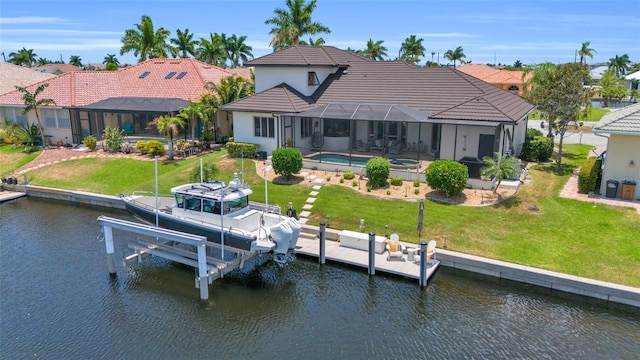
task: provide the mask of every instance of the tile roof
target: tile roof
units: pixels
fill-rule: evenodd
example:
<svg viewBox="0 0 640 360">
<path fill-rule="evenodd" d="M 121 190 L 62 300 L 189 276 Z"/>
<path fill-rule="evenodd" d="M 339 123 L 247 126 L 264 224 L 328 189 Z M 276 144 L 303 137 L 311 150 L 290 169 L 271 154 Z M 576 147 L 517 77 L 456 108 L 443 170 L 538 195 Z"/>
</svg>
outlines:
<svg viewBox="0 0 640 360">
<path fill-rule="evenodd" d="M 373 61 L 351 51 L 341 50 L 331 46 L 326 46 L 316 47 L 300 45 L 295 45 L 245 63 L 249 66 L 341 66 L 339 65 L 348 66 L 351 62 L 358 61 Z"/>
<path fill-rule="evenodd" d="M 16 90 L 15 85 L 24 86 L 29 85 L 39 81 L 49 79 L 56 76 L 56 75 L 49 73 L 42 73 L 29 68 L 16 65 L 6 62 L 0 62 L 0 94 Z"/>
<path fill-rule="evenodd" d="M 431 114 L 430 118 L 481 121 L 517 122 L 528 114 L 534 107 L 519 96 L 498 88 L 488 83 L 449 67 L 436 67 L 422 68 L 404 62 L 390 61 L 370 61 L 350 52 L 328 47 L 331 52 L 342 52 L 343 56 L 353 60 L 325 80 L 309 99 L 298 94 L 298 103 L 309 102 L 303 106 L 294 106 L 289 95 L 296 91 L 283 84 L 276 90 L 270 89 L 222 107 L 223 110 L 259 111 L 264 107 L 264 111 L 293 112 L 300 112 L 302 107 L 313 107 L 342 102 L 400 104 Z M 253 64 L 259 66 L 264 63 L 275 65 L 271 59 L 263 60 L 272 56 L 282 59 L 278 52 L 255 60 Z M 304 47 L 306 52 L 313 48 L 321 56 L 328 50 L 322 48 Z M 283 91 L 284 85 L 290 90 L 286 93 Z M 334 59 L 340 57 L 335 54 Z M 298 51 L 297 47 L 292 52 Z"/>
<path fill-rule="evenodd" d="M 114 71 L 77 71 L 65 73 L 56 77 L 30 85 L 28 88 L 32 90 L 43 82 L 50 84 L 42 93 L 41 97 L 52 98 L 58 107 L 80 107 L 106 99 L 116 97 L 174 98 L 196 101 L 201 95 L 211 93 L 203 86 L 208 82 L 219 83 L 222 78 L 237 75 L 224 69 L 192 59 L 153 59 Z M 0 104 L 23 104 L 18 91 L 11 91 L 0 96 Z M 147 76 L 141 77 L 144 72 L 148 72 Z M 175 72 L 172 76 L 168 76 L 171 72 Z"/>
<path fill-rule="evenodd" d="M 610 112 L 604 115 L 600 121 L 595 125 L 593 129 L 595 133 L 611 133 L 633 135 L 640 136 L 640 102 L 615 111 Z"/>
<path fill-rule="evenodd" d="M 82 68 L 71 64 L 65 64 L 49 63 L 51 64 L 46 64 L 35 67 L 34 66 L 34 70 L 45 73 L 60 74 L 73 71 L 82 71 Z"/>
<path fill-rule="evenodd" d="M 532 77 L 533 74 L 529 73 L 523 82 L 522 77 L 524 73 L 523 71 L 515 71 L 503 69 L 497 69 L 484 64 L 466 64 L 456 68 L 458 70 L 482 80 L 494 84 L 521 84 Z"/>
</svg>

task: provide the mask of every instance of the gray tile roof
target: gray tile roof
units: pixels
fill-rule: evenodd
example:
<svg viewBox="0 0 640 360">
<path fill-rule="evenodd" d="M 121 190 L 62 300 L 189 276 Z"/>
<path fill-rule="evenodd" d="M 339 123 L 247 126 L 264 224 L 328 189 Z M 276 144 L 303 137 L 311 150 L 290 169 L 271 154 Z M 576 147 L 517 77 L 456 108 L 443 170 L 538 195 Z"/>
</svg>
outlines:
<svg viewBox="0 0 640 360">
<path fill-rule="evenodd" d="M 640 136 L 640 103 L 634 105 L 628 106 L 619 110 L 610 112 L 604 115 L 600 121 L 593 128 L 594 132 L 599 133 L 610 133 L 634 135 Z"/>
<path fill-rule="evenodd" d="M 296 45 L 280 50 L 268 55 L 246 62 L 244 66 L 339 66 L 341 65 L 346 66 L 355 61 L 374 61 L 350 51 L 341 50 L 330 46 L 315 47 Z"/>
<path fill-rule="evenodd" d="M 251 65 L 286 65 L 286 61 L 291 61 L 296 65 L 308 64 L 311 57 L 318 59 L 314 65 L 326 60 L 325 65 L 338 66 L 342 69 L 329 76 L 309 98 L 300 95 L 298 101 L 305 101 L 307 107 L 323 106 L 332 103 L 366 103 L 399 104 L 430 114 L 430 119 L 483 121 L 494 122 L 516 122 L 528 114 L 535 107 L 519 96 L 449 67 L 438 67 L 422 68 L 404 62 L 390 61 L 371 61 L 351 52 L 329 47 L 305 47 L 297 46 L 254 60 Z M 261 105 L 268 106 L 267 111 L 297 112 L 304 111 L 293 107 L 290 98 L 276 95 L 271 89 L 229 105 L 225 105 L 223 109 L 258 111 Z M 348 60 L 348 66 L 342 60 Z"/>
<path fill-rule="evenodd" d="M 240 111 L 273 112 L 281 113 L 288 112 L 292 112 L 296 113 L 312 109 L 317 106 L 311 98 L 302 94 L 287 84 L 284 83 L 256 94 L 225 105 L 220 109 L 230 111 L 236 110 Z"/>
</svg>

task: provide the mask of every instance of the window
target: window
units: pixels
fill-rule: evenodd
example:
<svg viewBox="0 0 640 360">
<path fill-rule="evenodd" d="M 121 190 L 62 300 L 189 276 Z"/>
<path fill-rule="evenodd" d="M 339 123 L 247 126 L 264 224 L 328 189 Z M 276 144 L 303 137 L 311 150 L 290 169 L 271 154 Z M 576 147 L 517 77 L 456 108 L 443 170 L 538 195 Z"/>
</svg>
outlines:
<svg viewBox="0 0 640 360">
<path fill-rule="evenodd" d="M 23 108 L 2 108 L 0 113 L 1 117 L 13 122 L 19 125 L 28 126 L 28 116 L 25 114 L 24 116 L 22 113 Z"/>
<path fill-rule="evenodd" d="M 70 121 L 69 111 L 62 109 L 43 109 L 45 121 L 44 126 L 47 128 L 70 129 L 71 126 Z"/>
<path fill-rule="evenodd" d="M 145 71 L 138 77 L 142 79 L 143 78 L 144 78 L 150 74 L 150 72 L 149 71 Z"/>
<path fill-rule="evenodd" d="M 312 136 L 313 132 L 312 127 L 312 119 L 310 118 L 302 118 L 301 121 L 301 138 L 304 138 Z"/>
<path fill-rule="evenodd" d="M 177 75 L 176 79 L 180 79 L 184 77 L 187 73 L 188 72 L 183 72 L 185 71 L 181 72 Z"/>
<path fill-rule="evenodd" d="M 350 123 L 349 120 L 337 119 L 325 119 L 324 124 L 324 135 L 330 137 L 344 137 L 349 136 L 349 127 Z"/>
<path fill-rule="evenodd" d="M 254 136 L 259 137 L 266 137 L 275 138 L 275 125 L 274 118 L 269 117 L 254 117 Z"/>
<path fill-rule="evenodd" d="M 320 85 L 320 83 L 317 74 L 314 72 L 308 72 L 308 85 L 311 86 L 315 86 Z"/>
<path fill-rule="evenodd" d="M 167 79 L 169 79 L 173 77 L 176 73 L 175 71 L 172 71 L 168 73 L 165 77 Z"/>
<path fill-rule="evenodd" d="M 509 87 L 508 90 L 510 91 L 519 92 L 519 90 L 518 86 L 513 85 Z"/>
<path fill-rule="evenodd" d="M 201 199 L 186 196 L 184 199 L 185 201 L 185 208 L 188 210 L 196 211 L 200 212 L 201 210 Z"/>
</svg>

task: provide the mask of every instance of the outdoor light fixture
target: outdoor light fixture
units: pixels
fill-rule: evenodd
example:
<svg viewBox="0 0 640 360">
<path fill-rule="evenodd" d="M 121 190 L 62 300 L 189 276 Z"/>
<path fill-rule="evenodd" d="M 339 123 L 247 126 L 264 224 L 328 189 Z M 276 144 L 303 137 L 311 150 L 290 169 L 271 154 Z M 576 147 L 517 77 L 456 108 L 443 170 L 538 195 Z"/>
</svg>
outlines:
<svg viewBox="0 0 640 360">
<path fill-rule="evenodd" d="M 633 167 L 635 164 L 634 160 L 630 160 L 629 165 L 631 167 Z"/>
<path fill-rule="evenodd" d="M 361 232 L 364 232 L 364 219 L 360 219 L 360 223 L 359 228 Z"/>
</svg>

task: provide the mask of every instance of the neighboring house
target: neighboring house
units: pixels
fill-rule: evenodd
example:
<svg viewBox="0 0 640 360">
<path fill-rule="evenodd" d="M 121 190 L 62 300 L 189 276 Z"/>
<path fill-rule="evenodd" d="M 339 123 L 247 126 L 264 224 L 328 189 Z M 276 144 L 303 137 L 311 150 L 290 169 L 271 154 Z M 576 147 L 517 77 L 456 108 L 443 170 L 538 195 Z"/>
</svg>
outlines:
<svg viewBox="0 0 640 360">
<path fill-rule="evenodd" d="M 590 70 L 590 75 L 592 79 L 592 80 L 596 82 L 600 80 L 605 72 L 609 69 L 608 66 L 598 66 Z"/>
<path fill-rule="evenodd" d="M 220 83 L 221 78 L 236 75 L 224 69 L 192 59 L 153 59 L 114 71 L 76 71 L 65 73 L 54 78 L 27 86 L 27 90 L 34 91 L 39 84 L 47 82 L 49 86 L 40 94 L 40 98 L 52 98 L 57 105 L 40 107 L 40 116 L 44 129 L 44 134 L 55 141 L 60 140 L 77 144 L 90 134 L 100 137 L 106 127 L 118 127 L 124 129 L 127 134 L 145 137 L 158 136 L 157 130 L 148 127 L 148 123 L 158 116 L 171 114 L 175 115 L 180 109 L 188 105 L 189 101 L 198 102 L 201 95 L 211 93 L 203 86 L 208 82 Z M 25 116 L 20 115 L 25 103 L 20 99 L 21 93 L 16 90 L 0 95 L 0 115 L 22 124 L 37 122 L 34 113 L 30 112 Z M 199 135 L 200 125 L 194 118 L 184 134 L 194 137 Z"/>
<path fill-rule="evenodd" d="M 0 95 L 10 91 L 16 90 L 15 86 L 26 86 L 40 81 L 49 79 L 57 75 L 35 71 L 31 68 L 20 66 L 5 62 L 0 62 Z"/>
<path fill-rule="evenodd" d="M 622 197 L 622 182 L 627 181 L 632 181 L 637 184 L 640 178 L 640 104 L 636 104 L 605 114 L 599 123 L 594 126 L 593 133 L 600 135 L 609 135 L 603 172 L 600 193 L 604 195 L 607 190 L 607 181 L 612 180 L 620 181 L 617 192 L 617 197 Z M 632 199 L 640 199 L 640 186 L 636 186 Z"/>
<path fill-rule="evenodd" d="M 640 76 L 640 71 L 637 71 L 632 73 L 625 76 L 625 87 L 630 90 L 639 90 Z"/>
<path fill-rule="evenodd" d="M 68 64 L 63 64 L 51 63 L 49 64 L 42 65 L 32 68 L 35 70 L 44 73 L 50 73 L 55 75 L 59 75 L 67 72 L 78 71 L 82 71 L 82 68 L 74 65 Z"/>
<path fill-rule="evenodd" d="M 457 67 L 457 70 L 487 82 L 499 88 L 513 92 L 523 97 L 526 93 L 525 82 L 529 80 L 533 75 L 532 73 L 528 73 L 525 77 L 524 71 L 515 71 L 495 68 L 484 64 L 464 64 L 463 66 Z"/>
<path fill-rule="evenodd" d="M 404 62 L 371 60 L 352 52 L 330 47 L 293 46 L 246 63 L 255 68 L 255 80 L 256 94 L 221 107 L 221 110 L 232 113 L 235 141 L 259 144 L 260 150 L 269 153 L 282 146 L 294 146 L 307 155 L 322 151 L 339 152 L 351 159 L 356 153 L 414 160 L 453 159 L 473 164 L 472 177 L 478 177 L 479 160 L 496 152 L 503 154 L 519 154 L 526 135 L 527 116 L 535 107 L 520 97 L 450 67 L 418 67 Z"/>
</svg>

